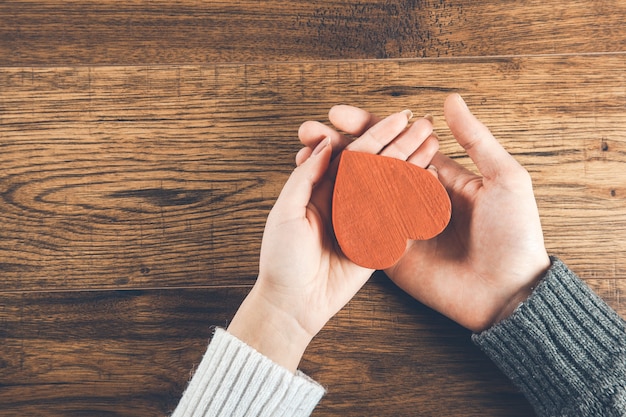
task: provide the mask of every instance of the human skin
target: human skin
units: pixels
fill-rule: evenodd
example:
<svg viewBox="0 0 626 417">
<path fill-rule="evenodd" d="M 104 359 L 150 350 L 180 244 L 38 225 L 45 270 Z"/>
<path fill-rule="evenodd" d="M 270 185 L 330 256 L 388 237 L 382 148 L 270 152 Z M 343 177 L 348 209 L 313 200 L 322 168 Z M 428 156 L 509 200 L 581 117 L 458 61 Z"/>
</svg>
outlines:
<svg viewBox="0 0 626 417">
<path fill-rule="evenodd" d="M 448 192 L 452 203 L 452 217 L 449 225 L 438 237 L 425 241 L 411 241 L 401 261 L 384 271 L 396 284 L 419 301 L 429 306 L 474 332 L 479 332 L 506 318 L 527 298 L 538 281 L 551 264 L 545 248 L 541 226 L 530 175 L 500 144 L 491 133 L 471 112 L 459 94 L 454 94 L 445 99 L 444 114 L 451 133 L 477 166 L 480 175 L 474 174 L 438 151 L 432 161 L 438 172 L 438 177 Z M 378 117 L 358 108 L 349 106 L 335 106 L 329 113 L 329 119 L 338 130 L 357 136 L 379 122 Z M 299 136 L 305 147 L 315 146 L 320 133 L 310 129 Z"/>
<path fill-rule="evenodd" d="M 332 158 L 339 153 L 334 150 L 346 148 L 405 159 L 423 167 L 428 164 L 438 149 L 438 142 L 432 135 L 432 123 L 428 118 L 420 119 L 407 128 L 410 112 L 405 111 L 391 115 L 362 132 L 359 139 L 353 141 L 329 128 L 319 130 L 320 125 L 309 123 L 301 127 L 300 134 L 312 127 L 322 134 L 314 147 L 302 149 L 296 156 L 297 167 L 289 177 L 267 219 L 261 247 L 259 274 L 256 282 L 226 330 L 276 363 L 294 372 L 306 347 L 327 321 L 345 305 L 371 276 L 373 270 L 357 266 L 342 254 L 333 236 L 330 213 L 335 166 Z"/>
<path fill-rule="evenodd" d="M 297 167 L 289 178 L 268 217 L 261 249 L 259 277 L 230 324 L 228 331 L 278 364 L 294 372 L 306 347 L 327 321 L 345 305 L 367 280 L 373 271 L 354 264 L 344 257 L 331 234 L 330 211 L 335 156 L 344 148 L 397 157 L 430 169 L 440 180 L 449 194 L 453 209 L 450 224 L 439 236 L 427 241 L 412 241 L 398 263 L 385 271 L 393 281 L 415 298 L 475 332 L 482 331 L 509 316 L 528 296 L 550 265 L 544 242 L 530 175 L 498 142 L 491 133 L 469 110 L 460 96 L 455 94 L 445 100 L 444 113 L 451 132 L 477 166 L 480 175 L 474 174 L 438 151 L 438 144 L 429 117 L 422 118 L 406 130 L 408 113 L 398 113 L 382 120 L 364 110 L 349 106 L 335 106 L 328 112 L 331 123 L 339 130 L 360 138 L 352 142 L 348 136 L 318 122 L 306 122 L 300 127 L 299 138 L 305 146 L 296 156 Z"/>
</svg>

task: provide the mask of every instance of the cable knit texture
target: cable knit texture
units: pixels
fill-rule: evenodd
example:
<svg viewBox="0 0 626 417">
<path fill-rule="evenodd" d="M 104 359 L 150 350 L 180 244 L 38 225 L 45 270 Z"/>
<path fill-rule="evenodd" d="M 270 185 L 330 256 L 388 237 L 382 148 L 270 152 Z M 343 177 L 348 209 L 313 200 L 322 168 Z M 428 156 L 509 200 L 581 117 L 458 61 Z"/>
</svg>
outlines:
<svg viewBox="0 0 626 417">
<path fill-rule="evenodd" d="M 495 326 L 473 337 L 474 341 L 524 393 L 539 416 L 626 416 L 626 323 L 558 259 L 552 257 L 552 266 L 531 296 L 507 319 Z"/>
<path fill-rule="evenodd" d="M 215 417 L 219 416 L 230 417 L 246 416 L 273 417 L 292 417 L 309 416 L 324 394 L 324 389 L 314 381 L 299 371 L 295 374 L 281 367 L 222 329 L 217 328 L 210 344 L 202 360 L 172 417 Z"/>
</svg>

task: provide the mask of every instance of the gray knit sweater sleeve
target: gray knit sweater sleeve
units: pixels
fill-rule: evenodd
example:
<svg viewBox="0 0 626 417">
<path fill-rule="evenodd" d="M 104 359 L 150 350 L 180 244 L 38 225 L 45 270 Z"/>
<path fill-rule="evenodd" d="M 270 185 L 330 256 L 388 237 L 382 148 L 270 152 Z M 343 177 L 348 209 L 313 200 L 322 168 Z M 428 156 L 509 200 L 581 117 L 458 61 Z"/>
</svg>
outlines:
<svg viewBox="0 0 626 417">
<path fill-rule="evenodd" d="M 626 416 L 626 323 L 586 285 L 558 259 L 552 257 L 552 265 L 545 277 L 532 294 L 508 319 L 481 333 L 473 336 L 473 340 L 524 393 L 539 416 Z"/>
</svg>

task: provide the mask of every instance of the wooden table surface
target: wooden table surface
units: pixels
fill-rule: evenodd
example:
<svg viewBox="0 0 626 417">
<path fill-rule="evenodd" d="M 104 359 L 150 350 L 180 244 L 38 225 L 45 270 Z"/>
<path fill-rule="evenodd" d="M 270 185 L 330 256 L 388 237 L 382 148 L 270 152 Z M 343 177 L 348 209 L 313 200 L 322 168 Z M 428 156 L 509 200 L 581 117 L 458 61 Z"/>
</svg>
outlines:
<svg viewBox="0 0 626 417">
<path fill-rule="evenodd" d="M 210 337 L 210 325 L 226 325 L 254 281 L 265 218 L 294 163 L 299 123 L 310 118 L 325 121 L 328 108 L 337 103 L 355 104 L 383 115 L 409 107 L 417 114 L 433 113 L 442 151 L 472 166 L 447 131 L 442 113 L 443 100 L 450 92 L 459 92 L 533 177 L 549 252 L 559 256 L 622 315 L 626 315 L 626 59 L 626 1 L 599 1 L 375 0 L 367 1 L 132 1 L 0 1 L 0 416 L 165 416 L 173 410 Z M 378 273 L 314 340 L 300 367 L 329 390 L 314 416 L 532 416 L 526 400 L 469 341 L 470 333 L 408 297 Z"/>
</svg>

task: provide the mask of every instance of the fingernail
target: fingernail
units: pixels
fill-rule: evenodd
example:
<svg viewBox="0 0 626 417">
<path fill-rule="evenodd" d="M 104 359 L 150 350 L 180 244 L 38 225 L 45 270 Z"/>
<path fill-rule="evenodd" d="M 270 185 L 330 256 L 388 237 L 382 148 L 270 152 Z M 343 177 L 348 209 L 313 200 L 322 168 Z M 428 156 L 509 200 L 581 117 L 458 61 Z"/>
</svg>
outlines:
<svg viewBox="0 0 626 417">
<path fill-rule="evenodd" d="M 431 164 L 427 167 L 427 169 L 432 171 L 436 173 L 438 172 L 438 170 L 436 166 Z"/>
<path fill-rule="evenodd" d="M 426 114 L 423 118 L 428 120 L 432 123 L 430 124 L 434 123 L 434 119 L 432 115 L 430 114 Z"/>
<path fill-rule="evenodd" d="M 407 118 L 407 120 L 410 120 L 413 116 L 412 110 L 406 109 L 401 112 L 401 113 L 405 114 Z"/>
<path fill-rule="evenodd" d="M 328 137 L 318 144 L 311 155 L 311 156 L 315 156 L 322 152 L 330 143 L 332 138 Z"/>
<path fill-rule="evenodd" d="M 456 97 L 457 101 L 461 103 L 465 108 L 468 108 L 467 104 L 464 99 L 460 94 L 456 93 Z"/>
</svg>

